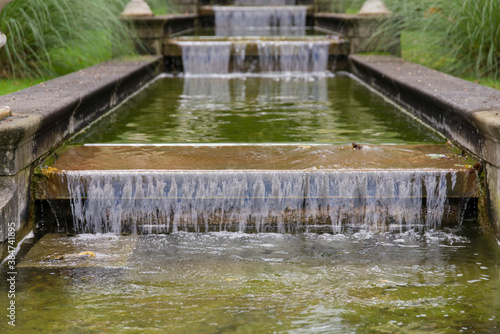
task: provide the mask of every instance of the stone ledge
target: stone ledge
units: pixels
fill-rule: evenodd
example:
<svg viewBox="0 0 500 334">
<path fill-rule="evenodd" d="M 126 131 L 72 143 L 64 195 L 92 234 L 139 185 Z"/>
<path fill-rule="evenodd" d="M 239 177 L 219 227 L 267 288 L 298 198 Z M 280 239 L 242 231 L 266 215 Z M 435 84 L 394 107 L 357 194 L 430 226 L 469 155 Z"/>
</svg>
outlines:
<svg viewBox="0 0 500 334">
<path fill-rule="evenodd" d="M 316 13 L 314 16 L 314 25 L 318 27 L 339 33 L 346 37 L 350 43 L 350 52 L 355 53 L 375 51 L 388 52 L 394 55 L 400 55 L 401 51 L 400 33 L 396 28 L 396 26 L 392 27 L 387 23 L 400 19 L 396 16 L 392 15 L 355 15 L 339 13 Z M 381 25 L 385 25 L 387 31 L 383 33 L 379 32 Z"/>
<path fill-rule="evenodd" d="M 500 168 L 500 91 L 473 83 L 391 56 L 368 56 L 350 55 L 351 72 L 362 79 L 370 85 L 406 108 L 428 124 L 482 159 L 495 166 Z"/>
<path fill-rule="evenodd" d="M 53 148 L 61 144 L 67 139 L 104 113 L 115 106 L 158 74 L 162 65 L 161 57 L 148 57 L 137 61 L 112 61 L 93 66 L 5 96 L 0 96 L 0 105 L 5 105 L 11 108 L 13 115 L 7 119 L 0 121 L 0 175 L 14 175 L 31 164 L 38 158 Z"/>
</svg>

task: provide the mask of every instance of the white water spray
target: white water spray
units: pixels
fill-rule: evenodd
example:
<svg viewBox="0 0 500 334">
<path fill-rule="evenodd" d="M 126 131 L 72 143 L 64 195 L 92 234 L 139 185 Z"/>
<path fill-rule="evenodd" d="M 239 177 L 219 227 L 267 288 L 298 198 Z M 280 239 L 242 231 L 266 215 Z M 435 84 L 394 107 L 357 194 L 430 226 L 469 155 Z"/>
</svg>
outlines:
<svg viewBox="0 0 500 334">
<path fill-rule="evenodd" d="M 146 171 L 139 174 L 133 171 L 75 172 L 64 173 L 69 189 L 75 232 L 114 233 L 165 233 L 179 231 L 206 231 L 210 230 L 247 231 L 322 231 L 339 232 L 349 230 L 385 231 L 390 230 L 423 230 L 439 228 L 446 209 L 447 189 L 452 181 L 452 172 L 379 171 L 365 172 L 332 171 L 326 172 L 275 172 L 267 171 L 249 172 L 227 171 L 190 172 Z"/>
</svg>

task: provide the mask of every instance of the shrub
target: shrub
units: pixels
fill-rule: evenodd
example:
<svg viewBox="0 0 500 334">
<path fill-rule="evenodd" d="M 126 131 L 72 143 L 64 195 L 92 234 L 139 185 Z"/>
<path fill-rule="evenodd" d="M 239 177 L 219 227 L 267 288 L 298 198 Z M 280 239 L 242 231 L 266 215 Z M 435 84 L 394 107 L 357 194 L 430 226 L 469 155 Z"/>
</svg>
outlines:
<svg viewBox="0 0 500 334">
<path fill-rule="evenodd" d="M 407 33 L 414 40 L 410 41 L 421 48 L 420 52 L 426 64 L 434 64 L 437 69 L 456 75 L 482 77 L 486 76 L 498 78 L 500 74 L 500 5 L 498 0 L 402 0 L 385 0 L 386 4 L 398 19 L 391 22 L 391 24 L 396 24 L 399 30 Z M 346 0 L 351 6 L 350 11 L 359 10 L 361 1 Z M 394 31 L 394 26 L 382 26 L 379 33 Z"/>
<path fill-rule="evenodd" d="M 8 38 L 6 45 L 0 50 L 0 76 L 6 77 L 45 76 L 58 76 L 109 59 L 114 55 L 127 55 L 133 53 L 133 45 L 130 38 L 132 33 L 119 19 L 119 15 L 128 1 L 124 0 L 94 0 L 90 1 L 74 0 L 17 0 L 6 6 L 0 15 L 0 30 L 4 32 Z"/>
</svg>

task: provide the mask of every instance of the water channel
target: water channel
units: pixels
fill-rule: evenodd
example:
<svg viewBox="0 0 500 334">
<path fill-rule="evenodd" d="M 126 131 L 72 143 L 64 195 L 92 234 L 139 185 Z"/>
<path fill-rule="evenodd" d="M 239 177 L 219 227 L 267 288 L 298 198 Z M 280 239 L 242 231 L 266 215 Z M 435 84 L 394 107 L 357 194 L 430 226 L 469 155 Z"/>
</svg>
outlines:
<svg viewBox="0 0 500 334">
<path fill-rule="evenodd" d="M 446 144 L 446 139 L 366 87 L 350 75 L 328 71 L 320 49 L 297 47 L 302 56 L 293 58 L 288 65 L 275 65 L 286 58 L 279 56 L 270 61 L 266 73 L 228 73 L 227 57 L 215 75 L 195 69 L 180 75 L 163 74 L 142 91 L 83 131 L 58 152 L 53 165 L 46 169 L 63 191 L 62 196 L 38 199 L 39 229 L 48 228 L 50 218 L 58 233 L 47 233 L 37 241 L 18 265 L 16 301 L 19 305 L 15 332 L 86 333 L 145 333 L 494 333 L 500 331 L 500 242 L 482 230 L 478 222 L 478 184 L 471 167 L 474 162 Z M 281 28 L 290 30 L 303 15 L 292 11 L 295 18 Z M 468 189 L 471 198 L 456 197 L 460 189 Z M 322 66 L 294 66 L 305 60 Z M 317 221 L 323 219 L 327 229 L 315 229 Z M 229 9 L 221 9 L 219 15 L 228 21 Z M 404 172 L 401 167 L 410 165 L 418 171 Z M 0 299 L 2 306 L 8 294 L 2 292 Z M 226 43 L 220 48 L 214 52 L 231 49 Z M 66 221 L 72 221 L 73 229 L 65 227 Z M 67 205 L 65 216 L 58 206 Z"/>
</svg>

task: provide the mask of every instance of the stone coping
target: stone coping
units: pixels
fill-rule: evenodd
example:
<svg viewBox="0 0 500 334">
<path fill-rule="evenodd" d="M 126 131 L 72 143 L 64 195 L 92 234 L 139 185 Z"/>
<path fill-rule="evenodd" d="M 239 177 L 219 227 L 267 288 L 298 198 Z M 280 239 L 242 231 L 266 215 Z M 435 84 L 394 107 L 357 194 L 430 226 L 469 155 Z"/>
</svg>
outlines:
<svg viewBox="0 0 500 334">
<path fill-rule="evenodd" d="M 0 105 L 9 106 L 13 115 L 0 122 L 0 175 L 14 175 L 31 164 L 37 159 L 53 148 L 58 146 L 71 136 L 104 113 L 108 111 L 159 74 L 162 63 L 162 57 L 145 57 L 140 60 L 130 61 L 112 61 L 99 64 L 34 86 L 9 95 L 0 96 Z"/>
<path fill-rule="evenodd" d="M 376 56 L 350 55 L 351 72 L 367 83 L 410 111 L 434 128 L 441 132 L 449 138 L 487 162 L 500 168 L 500 91 L 460 79 L 426 67 L 409 62 L 397 57 L 389 56 Z"/>
<path fill-rule="evenodd" d="M 168 14 L 166 15 L 143 16 L 140 16 L 121 17 L 119 18 L 126 21 L 139 22 L 139 23 L 146 22 L 163 22 L 181 20 L 192 20 L 198 18 L 198 14 Z"/>
</svg>

